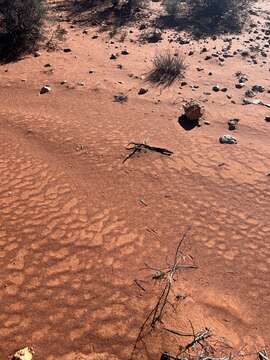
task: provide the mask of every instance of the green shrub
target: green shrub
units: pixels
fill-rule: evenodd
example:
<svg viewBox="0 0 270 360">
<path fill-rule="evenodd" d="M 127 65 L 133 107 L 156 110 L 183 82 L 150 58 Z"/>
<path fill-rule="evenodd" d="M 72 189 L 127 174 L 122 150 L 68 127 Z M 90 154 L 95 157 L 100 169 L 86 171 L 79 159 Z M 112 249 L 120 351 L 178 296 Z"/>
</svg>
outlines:
<svg viewBox="0 0 270 360">
<path fill-rule="evenodd" d="M 1 23 L 0 28 L 2 35 L 5 39 L 4 44 L 4 50 L 2 47 L 2 52 L 7 51 L 10 53 L 5 56 L 14 56 L 19 55 L 23 52 L 32 51 L 41 37 L 42 27 L 45 15 L 43 0 L 2 0 L 0 12 L 1 12 Z"/>
<path fill-rule="evenodd" d="M 174 17 L 178 14 L 179 10 L 180 2 L 179 0 L 165 0 L 164 5 L 165 5 L 165 9 L 168 15 Z"/>
<path fill-rule="evenodd" d="M 113 0 L 112 3 L 113 7 L 119 11 L 119 13 L 123 13 L 122 14 L 127 16 L 132 14 L 137 11 L 143 6 L 144 0 Z"/>
<path fill-rule="evenodd" d="M 202 25 L 208 26 L 210 30 L 214 31 L 216 27 L 223 31 L 223 30 L 228 31 L 226 30 L 236 31 L 241 29 L 246 19 L 248 14 L 248 10 L 252 0 L 187 0 L 188 9 L 191 17 L 196 19 L 201 20 Z"/>
<path fill-rule="evenodd" d="M 255 0 L 164 0 L 164 6 L 168 15 L 177 19 L 180 26 L 182 25 L 190 28 L 194 32 L 198 32 L 198 35 L 205 34 L 209 34 L 229 32 L 235 32 L 240 31 L 247 19 L 250 6 Z"/>
</svg>

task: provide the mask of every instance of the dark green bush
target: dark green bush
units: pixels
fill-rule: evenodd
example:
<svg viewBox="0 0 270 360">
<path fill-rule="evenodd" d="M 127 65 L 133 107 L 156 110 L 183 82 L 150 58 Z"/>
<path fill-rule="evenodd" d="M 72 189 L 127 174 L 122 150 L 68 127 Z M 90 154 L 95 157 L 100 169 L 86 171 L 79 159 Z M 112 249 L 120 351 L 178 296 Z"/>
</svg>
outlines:
<svg viewBox="0 0 270 360">
<path fill-rule="evenodd" d="M 165 9 L 168 15 L 173 17 L 177 16 L 177 15 L 179 11 L 180 5 L 180 1 L 178 0 L 166 0 L 164 1 Z"/>
<path fill-rule="evenodd" d="M 42 34 L 42 27 L 45 15 L 45 8 L 44 10 L 43 0 L 4 0 L 0 1 L 0 32 L 3 40 L 1 43 L 1 57 L 5 56 L 8 57 L 18 56 L 22 53 L 32 51 L 35 47 Z"/>
<path fill-rule="evenodd" d="M 190 16 L 192 16 L 202 20 L 207 19 L 209 24 L 213 24 L 214 26 L 225 25 L 230 26 L 236 30 L 240 28 L 246 17 L 248 13 L 249 6 L 251 2 L 250 0 L 186 0 Z"/>
<path fill-rule="evenodd" d="M 128 16 L 129 16 L 135 13 L 136 12 L 143 6 L 144 0 L 113 0 L 113 2 L 112 3 L 114 8 L 118 11 L 119 15 Z"/>
<path fill-rule="evenodd" d="M 210 34 L 226 32 L 235 32 L 241 30 L 247 19 L 250 6 L 255 0 L 164 0 L 165 9 L 168 15 L 179 20 L 179 23 L 189 27 L 198 32 L 198 35 L 203 34 Z"/>
</svg>

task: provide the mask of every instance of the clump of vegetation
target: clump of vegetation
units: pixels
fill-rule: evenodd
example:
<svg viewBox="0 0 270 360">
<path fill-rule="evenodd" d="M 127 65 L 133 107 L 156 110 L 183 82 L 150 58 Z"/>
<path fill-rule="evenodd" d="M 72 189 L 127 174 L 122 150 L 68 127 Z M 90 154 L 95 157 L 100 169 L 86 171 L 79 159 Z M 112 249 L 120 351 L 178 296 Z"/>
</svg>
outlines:
<svg viewBox="0 0 270 360">
<path fill-rule="evenodd" d="M 113 0 L 113 6 L 118 9 L 125 14 L 129 15 L 136 11 L 137 11 L 143 6 L 144 0 L 127 0 L 123 1 L 117 0 Z"/>
<path fill-rule="evenodd" d="M 165 5 L 165 9 L 168 15 L 174 17 L 179 13 L 180 5 L 180 1 L 178 0 L 165 0 L 164 5 Z"/>
<path fill-rule="evenodd" d="M 123 31 L 120 35 L 119 41 L 122 42 L 124 42 L 126 39 L 128 35 L 128 33 L 125 29 L 125 31 Z"/>
<path fill-rule="evenodd" d="M 173 54 L 169 51 L 165 51 L 157 54 L 153 60 L 153 68 L 147 75 L 147 81 L 160 85 L 167 87 L 171 85 L 174 81 L 183 77 L 186 66 L 185 66 L 183 57 L 178 53 Z"/>
<path fill-rule="evenodd" d="M 248 10 L 252 0 L 187 0 L 188 10 L 189 8 L 189 14 L 194 18 L 201 19 L 205 19 L 205 25 L 210 27 L 210 29 L 214 30 L 215 25 L 222 30 L 222 26 L 225 29 L 236 30 L 240 29 L 244 23 L 248 14 Z"/>
<path fill-rule="evenodd" d="M 198 35 L 240 31 L 247 19 L 251 4 L 256 0 L 165 0 L 164 3 L 166 13 L 172 18 L 180 20 L 177 22 L 184 27 L 190 29 L 196 35 Z"/>
<path fill-rule="evenodd" d="M 57 25 L 56 29 L 54 29 L 52 33 L 50 38 L 47 40 L 45 44 L 47 51 L 55 51 L 59 49 L 59 45 L 58 42 L 62 42 L 66 40 L 67 30 L 63 28 L 59 25 Z"/>
<path fill-rule="evenodd" d="M 31 52 L 35 47 L 42 34 L 42 27 L 45 15 L 45 10 L 43 0 L 2 0 L 0 11 L 0 28 L 1 46 L 0 50 L 2 58 L 15 58 L 26 52 Z"/>
<path fill-rule="evenodd" d="M 60 41 L 64 41 L 66 39 L 66 35 L 68 34 L 67 30 L 63 28 L 59 25 L 57 25 L 57 27 L 54 32 L 54 35 L 56 39 Z"/>
</svg>

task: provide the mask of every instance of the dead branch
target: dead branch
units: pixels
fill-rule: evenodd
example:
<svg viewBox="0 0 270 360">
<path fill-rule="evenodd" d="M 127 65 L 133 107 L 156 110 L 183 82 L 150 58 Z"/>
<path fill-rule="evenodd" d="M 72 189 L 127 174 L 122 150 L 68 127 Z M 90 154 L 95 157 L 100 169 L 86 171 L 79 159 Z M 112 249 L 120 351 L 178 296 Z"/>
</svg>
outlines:
<svg viewBox="0 0 270 360">
<path fill-rule="evenodd" d="M 197 332 L 195 332 L 192 322 L 190 321 L 191 332 L 190 333 L 168 328 L 164 325 L 163 318 L 166 309 L 170 304 L 174 309 L 174 304 L 170 302 L 170 296 L 176 276 L 177 272 L 184 269 L 197 268 L 194 264 L 182 263 L 187 260 L 192 261 L 194 258 L 185 256 L 181 251 L 181 247 L 190 229 L 189 227 L 183 235 L 178 244 L 174 256 L 172 266 L 169 261 L 166 268 L 157 268 L 145 264 L 147 270 L 154 271 L 152 278 L 160 281 L 164 285 L 159 295 L 155 304 L 141 326 L 130 357 L 132 359 L 137 349 L 138 343 L 141 342 L 145 347 L 145 337 L 151 333 L 156 327 L 157 323 L 162 324 L 161 330 L 166 331 L 174 335 L 182 337 L 190 337 L 193 339 L 183 346 L 179 346 L 179 351 L 177 355 L 172 355 L 165 351 L 161 356 L 160 360 L 232 360 L 234 354 L 228 349 L 228 345 L 222 337 L 212 341 L 212 332 L 207 328 Z M 270 360 L 265 349 L 257 353 L 258 360 Z M 225 352 L 224 343 L 227 347 Z M 223 345 L 221 349 L 220 345 Z"/>
<path fill-rule="evenodd" d="M 141 290 L 146 291 L 146 289 L 140 284 L 139 280 L 135 279 L 134 282 Z"/>
<path fill-rule="evenodd" d="M 166 352 L 167 353 L 163 353 L 160 359 L 161 360 L 198 360 L 231 360 L 231 357 L 226 357 L 228 356 L 223 357 L 219 357 L 203 356 L 198 355 L 192 356 L 193 355 L 178 357 L 180 356 L 173 356 Z"/>
<path fill-rule="evenodd" d="M 173 263 L 170 267 L 165 269 L 165 272 L 161 270 L 146 265 L 149 270 L 155 270 L 158 274 L 155 278 L 161 279 L 165 281 L 165 285 L 162 290 L 159 296 L 155 305 L 146 318 L 140 328 L 140 330 L 135 342 L 131 356 L 131 360 L 137 348 L 138 343 L 144 338 L 147 327 L 152 331 L 154 329 L 157 322 L 162 323 L 162 320 L 166 306 L 166 305 L 170 303 L 168 299 L 175 280 L 175 275 L 179 270 L 183 269 L 194 268 L 198 268 L 192 264 L 181 264 L 182 256 L 180 249 L 187 235 L 191 228 L 190 226 L 185 232 L 179 242 L 175 253 Z M 197 338 L 196 342 L 203 339 L 207 334 L 197 334 Z M 199 339 L 199 335 L 203 336 Z"/>
<path fill-rule="evenodd" d="M 151 323 L 151 326 L 154 327 L 156 323 L 157 322 L 161 322 L 164 309 L 167 303 L 168 297 L 171 289 L 172 283 L 169 281 L 167 281 L 166 285 L 163 290 L 161 294 L 155 307 L 155 309 Z"/>
<path fill-rule="evenodd" d="M 174 278 L 175 275 L 178 270 L 182 268 L 182 265 L 180 265 L 180 258 L 179 260 L 181 246 L 187 235 L 190 229 L 190 227 L 189 227 L 180 240 L 177 247 L 174 258 L 174 262 L 170 269 L 166 272 L 166 284 L 162 292 L 156 305 L 156 310 L 155 310 L 151 325 L 154 326 L 157 321 L 161 321 L 165 307 L 167 303 L 170 292 L 173 284 Z M 195 265 L 191 265 L 189 266 L 193 266 Z"/>
<path fill-rule="evenodd" d="M 173 152 L 165 148 L 156 147 L 148 145 L 143 143 L 138 143 L 132 142 L 127 145 L 126 150 L 131 150 L 131 153 L 123 160 L 123 164 L 124 163 L 130 158 L 138 152 L 142 151 L 143 150 L 157 152 L 162 154 L 163 155 L 170 156 L 174 153 Z M 131 145 L 133 146 L 130 146 Z"/>
<path fill-rule="evenodd" d="M 171 333 L 175 335 L 186 337 L 190 337 L 194 335 L 190 333 L 188 333 L 180 332 L 180 331 L 172 329 L 166 328 L 164 328 L 164 330 Z"/>
<path fill-rule="evenodd" d="M 132 359 L 135 352 L 137 348 L 137 344 L 143 339 L 143 334 L 148 323 L 151 318 L 153 313 L 154 313 L 155 309 L 156 308 L 152 309 L 146 318 L 141 326 L 137 337 L 131 354 L 130 359 Z M 150 332 L 152 329 L 153 328 L 150 328 Z"/>
<path fill-rule="evenodd" d="M 266 350 L 261 350 L 263 351 L 260 351 L 257 353 L 259 360 L 269 360 L 268 354 L 267 354 Z"/>
<path fill-rule="evenodd" d="M 185 349 L 181 352 L 183 353 L 192 347 L 197 343 L 200 343 L 200 341 L 204 340 L 212 335 L 209 329 L 206 329 L 196 334 L 194 334 L 194 339 L 183 348 Z"/>
</svg>

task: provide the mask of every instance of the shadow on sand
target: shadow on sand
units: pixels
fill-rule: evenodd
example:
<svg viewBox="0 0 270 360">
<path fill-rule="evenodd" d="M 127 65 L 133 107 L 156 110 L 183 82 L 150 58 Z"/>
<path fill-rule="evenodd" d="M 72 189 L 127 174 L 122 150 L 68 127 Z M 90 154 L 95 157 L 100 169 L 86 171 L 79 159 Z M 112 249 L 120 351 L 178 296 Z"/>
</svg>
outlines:
<svg viewBox="0 0 270 360">
<path fill-rule="evenodd" d="M 197 127 L 199 127 L 199 122 L 198 120 L 192 121 L 187 118 L 186 115 L 183 115 L 179 117 L 178 120 L 179 125 L 186 131 L 190 131 Z"/>
</svg>

